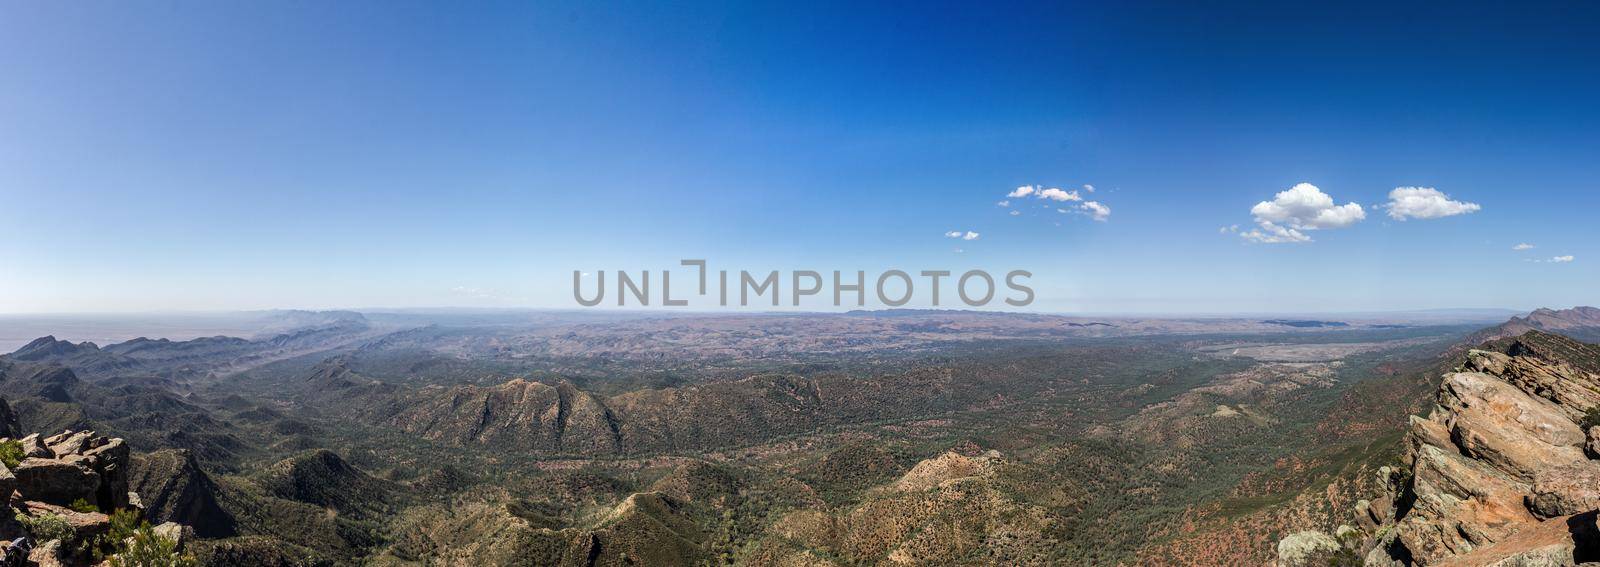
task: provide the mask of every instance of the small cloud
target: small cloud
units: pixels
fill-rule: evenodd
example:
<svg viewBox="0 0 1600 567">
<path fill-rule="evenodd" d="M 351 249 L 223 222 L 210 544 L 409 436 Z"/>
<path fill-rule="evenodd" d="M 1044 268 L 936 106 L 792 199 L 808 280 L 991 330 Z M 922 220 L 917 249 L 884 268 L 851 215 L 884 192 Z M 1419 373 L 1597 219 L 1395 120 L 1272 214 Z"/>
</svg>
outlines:
<svg viewBox="0 0 1600 567">
<path fill-rule="evenodd" d="M 1259 228 L 1239 233 L 1246 240 L 1262 243 L 1295 243 L 1312 241 L 1306 232 L 1314 230 L 1345 228 L 1365 219 L 1365 212 L 1361 205 L 1353 202 L 1337 206 L 1331 197 L 1310 183 L 1300 183 L 1287 190 L 1277 193 L 1271 201 L 1261 201 L 1250 209 Z"/>
<path fill-rule="evenodd" d="M 1058 188 L 1048 188 L 1037 194 L 1039 198 L 1047 199 L 1057 201 L 1080 201 L 1082 198 L 1077 191 L 1064 191 Z"/>
<path fill-rule="evenodd" d="M 1522 251 L 1529 250 L 1535 248 L 1535 246 L 1531 244 L 1527 243 L 1520 243 L 1512 247 L 1512 250 L 1517 251 Z"/>
<path fill-rule="evenodd" d="M 943 234 L 949 238 L 959 238 L 963 235 L 963 231 L 949 231 Z"/>
<path fill-rule="evenodd" d="M 1526 259 L 1527 262 L 1542 263 L 1569 263 L 1574 261 L 1575 257 L 1572 255 L 1564 255 L 1560 256 L 1557 256 L 1546 259 Z"/>
<path fill-rule="evenodd" d="M 964 249 L 957 247 L 959 248 L 954 248 L 953 251 L 955 253 L 964 253 Z"/>
<path fill-rule="evenodd" d="M 1354 202 L 1336 206 L 1332 198 L 1310 183 L 1300 183 L 1288 190 L 1277 193 L 1272 201 L 1263 201 L 1252 207 L 1251 213 L 1260 222 L 1268 222 L 1285 225 L 1295 229 L 1309 230 L 1343 228 L 1365 219 L 1365 212 L 1360 205 Z"/>
<path fill-rule="evenodd" d="M 1039 208 L 1048 209 L 1053 208 L 1062 213 L 1079 213 L 1090 217 L 1097 221 L 1106 221 L 1111 213 L 1110 207 L 1097 201 L 1085 201 L 1081 190 L 1066 190 L 1056 187 L 1044 188 L 1040 185 L 1026 185 L 1017 188 L 1006 196 L 1010 199 L 1034 198 L 1043 201 Z M 1085 184 L 1081 187 L 1083 192 L 1092 193 L 1096 190 L 1093 185 Z M 1006 208 L 1012 204 L 1012 200 L 1002 200 L 996 204 Z M 1016 217 L 1021 214 L 1019 210 L 1012 210 L 1008 214 Z M 1078 203 L 1074 205 L 1057 206 L 1062 203 Z"/>
<path fill-rule="evenodd" d="M 1111 213 L 1111 209 L 1107 206 L 1095 201 L 1087 201 L 1079 205 L 1079 208 L 1089 214 L 1093 220 L 1102 222 L 1106 221 Z"/>
<path fill-rule="evenodd" d="M 980 236 L 978 232 L 967 231 L 962 237 L 963 240 L 969 241 L 978 239 Z"/>
<path fill-rule="evenodd" d="M 978 239 L 981 235 L 979 233 L 971 231 L 964 231 L 957 230 L 944 233 L 944 236 L 950 238 L 957 238 L 969 241 Z"/>
<path fill-rule="evenodd" d="M 1453 200 L 1446 194 L 1433 188 L 1423 187 L 1397 187 L 1389 193 L 1389 202 L 1386 207 L 1391 218 L 1402 221 L 1412 218 L 1419 219 L 1432 219 L 1471 213 L 1480 210 L 1481 206 L 1475 203 Z"/>
<path fill-rule="evenodd" d="M 1238 224 L 1233 224 L 1235 225 L 1226 226 L 1219 228 L 1219 234 L 1233 234 L 1238 233 L 1240 228 Z"/>
<path fill-rule="evenodd" d="M 1298 230 L 1263 221 L 1259 223 L 1259 228 L 1240 233 L 1241 237 L 1249 241 L 1261 243 L 1298 243 L 1311 241 L 1310 237 Z"/>
</svg>

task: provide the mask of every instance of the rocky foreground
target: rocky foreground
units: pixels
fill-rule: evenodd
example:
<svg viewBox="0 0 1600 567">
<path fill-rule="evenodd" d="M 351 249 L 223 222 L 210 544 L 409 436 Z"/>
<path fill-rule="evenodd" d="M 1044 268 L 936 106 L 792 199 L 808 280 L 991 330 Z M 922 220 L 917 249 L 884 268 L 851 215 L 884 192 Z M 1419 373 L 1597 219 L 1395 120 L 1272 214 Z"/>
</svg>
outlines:
<svg viewBox="0 0 1600 567">
<path fill-rule="evenodd" d="M 1279 565 L 1361 565 L 1386 567 L 1402 565 L 1568 566 L 1600 561 L 1600 529 L 1595 522 L 1600 503 L 1600 347 L 1536 331 L 1468 352 L 1465 364 L 1444 378 L 1428 417 L 1411 416 L 1404 460 L 1400 466 L 1380 468 L 1385 493 L 1357 504 L 1355 526 L 1341 526 L 1334 535 L 1303 531 L 1283 539 L 1278 545 Z"/>
<path fill-rule="evenodd" d="M 100 436 L 91 431 L 66 431 L 46 438 L 34 433 L 20 439 L 0 438 L 0 494 L 6 495 L 0 515 L 0 566 L 145 565 L 193 565 L 193 560 L 182 554 L 185 541 L 194 537 L 192 528 L 171 522 L 149 527 L 138 495 L 129 491 L 130 452 L 123 439 Z M 11 433 L 16 430 L 14 419 L 0 427 Z M 10 416 L 8 407 L 0 415 Z"/>
</svg>

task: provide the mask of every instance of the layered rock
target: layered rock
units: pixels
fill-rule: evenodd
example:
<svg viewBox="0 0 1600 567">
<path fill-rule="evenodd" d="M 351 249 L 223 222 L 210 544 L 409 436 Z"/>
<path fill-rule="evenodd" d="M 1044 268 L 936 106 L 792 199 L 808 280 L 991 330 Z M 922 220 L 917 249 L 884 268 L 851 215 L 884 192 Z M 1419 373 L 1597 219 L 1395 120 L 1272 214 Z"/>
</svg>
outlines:
<svg viewBox="0 0 1600 567">
<path fill-rule="evenodd" d="M 7 454 L 19 460 L 13 468 L 0 463 L 0 505 L 9 509 L 0 511 L 0 539 L 9 542 L 0 547 L 0 565 L 85 565 L 100 561 L 103 555 L 125 551 L 126 542 L 111 541 L 105 537 L 113 531 L 113 514 L 123 510 L 139 511 L 139 499 L 129 492 L 130 453 L 124 440 L 97 435 L 92 431 L 66 431 L 45 438 L 35 433 L 19 440 L 0 438 Z M 172 541 L 179 550 L 194 530 L 176 523 L 167 523 L 149 533 Z"/>
<path fill-rule="evenodd" d="M 37 501 L 59 505 L 70 505 L 82 501 L 103 510 L 112 510 L 127 507 L 129 503 L 128 488 L 129 450 L 123 439 L 98 436 L 92 431 L 66 431 L 60 434 L 40 439 L 35 433 L 19 441 L 24 457 L 12 472 L 15 477 L 16 490 Z M 12 441 L 0 438 L 0 443 Z"/>
<path fill-rule="evenodd" d="M 1444 376 L 1433 408 L 1426 418 L 1412 416 L 1407 434 L 1403 471 L 1388 471 L 1388 492 L 1361 509 L 1370 530 L 1385 537 L 1368 539 L 1370 549 L 1363 551 L 1368 565 L 1573 565 L 1591 559 L 1589 550 L 1599 544 L 1593 513 L 1600 505 L 1600 461 L 1592 460 L 1600 427 L 1583 430 L 1584 417 L 1600 403 L 1600 376 L 1593 372 L 1595 347 L 1554 335 L 1532 332 L 1494 345 L 1494 350 L 1470 350 L 1462 367 Z"/>
</svg>

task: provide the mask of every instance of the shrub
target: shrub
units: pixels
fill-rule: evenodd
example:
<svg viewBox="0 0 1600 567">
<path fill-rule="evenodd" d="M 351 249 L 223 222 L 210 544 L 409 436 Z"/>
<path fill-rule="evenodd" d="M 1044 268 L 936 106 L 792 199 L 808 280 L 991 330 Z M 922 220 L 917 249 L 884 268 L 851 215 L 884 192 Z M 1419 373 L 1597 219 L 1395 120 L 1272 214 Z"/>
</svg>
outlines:
<svg viewBox="0 0 1600 567">
<path fill-rule="evenodd" d="M 197 567 L 198 563 L 192 556 L 178 553 L 176 542 L 156 534 L 146 521 L 135 529 L 131 537 L 117 555 L 109 558 L 110 567 Z"/>
<path fill-rule="evenodd" d="M 64 544 L 73 536 L 73 530 L 70 524 L 60 515 L 46 512 L 36 516 L 30 516 L 17 511 L 15 518 L 34 539 L 39 542 L 47 542 L 51 540 L 62 540 Z"/>
<path fill-rule="evenodd" d="M 1591 427 L 1600 426 L 1600 406 L 1596 406 L 1588 409 L 1585 415 L 1579 424 L 1586 433 Z"/>
<path fill-rule="evenodd" d="M 83 498 L 78 498 L 67 507 L 77 512 L 84 513 L 99 512 L 99 507 Z"/>
<path fill-rule="evenodd" d="M 149 528 L 149 524 L 140 512 L 129 509 L 118 509 L 109 514 L 110 524 L 107 533 L 100 535 L 94 545 L 94 558 L 98 561 L 106 559 L 107 554 L 113 554 L 122 551 L 126 541 L 134 535 L 140 528 Z"/>
<path fill-rule="evenodd" d="M 25 457 L 21 442 L 16 440 L 7 440 L 0 444 L 0 463 L 6 464 L 6 468 L 15 469 Z"/>
</svg>

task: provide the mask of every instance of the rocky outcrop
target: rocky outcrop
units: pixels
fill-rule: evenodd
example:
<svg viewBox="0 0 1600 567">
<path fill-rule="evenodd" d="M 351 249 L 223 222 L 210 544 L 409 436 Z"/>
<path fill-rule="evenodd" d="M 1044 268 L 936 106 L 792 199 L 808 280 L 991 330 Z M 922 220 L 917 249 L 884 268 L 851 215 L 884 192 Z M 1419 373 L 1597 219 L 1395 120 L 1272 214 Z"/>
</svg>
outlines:
<svg viewBox="0 0 1600 567">
<path fill-rule="evenodd" d="M 0 448 L 14 467 L 0 465 L 0 508 L 0 538 L 9 543 L 0 546 L 0 565 L 87 565 L 99 562 L 102 558 L 127 551 L 135 538 L 105 537 L 113 532 L 113 515 L 141 511 L 139 498 L 129 492 L 131 455 L 124 440 L 97 435 L 92 431 L 67 431 L 46 438 L 34 433 L 19 440 L 0 438 Z M 170 539 L 178 550 L 193 535 L 191 527 L 169 522 L 142 534 L 146 537 Z"/>
<path fill-rule="evenodd" d="M 1386 492 L 1358 510 L 1371 536 L 1363 539 L 1365 547 L 1353 550 L 1369 565 L 1574 565 L 1599 558 L 1600 537 L 1593 520 L 1600 498 L 1599 427 L 1585 428 L 1586 416 L 1600 404 L 1600 348 L 1555 335 L 1532 332 L 1467 353 L 1464 365 L 1444 376 L 1433 407 L 1426 417 L 1412 416 L 1407 433 L 1404 469 L 1384 469 Z"/>
<path fill-rule="evenodd" d="M 66 431 L 60 434 L 40 439 L 35 434 L 16 442 L 21 446 L 24 457 L 13 470 L 17 490 L 38 501 L 60 505 L 70 505 L 80 500 L 105 511 L 128 507 L 128 485 L 129 451 L 123 439 L 98 436 L 92 431 Z M 0 438 L 0 443 L 12 441 Z"/>
</svg>

